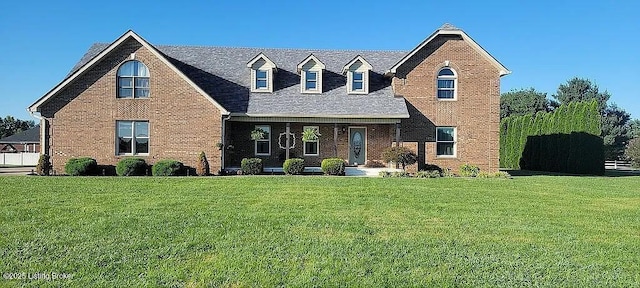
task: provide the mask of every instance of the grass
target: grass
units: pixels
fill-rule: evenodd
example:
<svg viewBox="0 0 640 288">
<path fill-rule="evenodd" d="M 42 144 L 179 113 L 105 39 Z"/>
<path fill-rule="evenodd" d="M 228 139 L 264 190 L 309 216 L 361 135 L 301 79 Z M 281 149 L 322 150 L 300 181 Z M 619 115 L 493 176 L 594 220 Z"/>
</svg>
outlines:
<svg viewBox="0 0 640 288">
<path fill-rule="evenodd" d="M 0 273 L 71 273 L 73 278 L 64 280 L 16 279 L 0 279 L 0 286 L 148 287 L 267 286 L 433 286 L 437 287 L 460 286 L 511 287 L 515 286 L 638 287 L 640 280 L 640 177 L 589 177 L 531 176 L 512 179 L 389 179 L 385 178 L 252 176 L 244 177 L 172 178 L 50 177 L 0 177 Z"/>
</svg>

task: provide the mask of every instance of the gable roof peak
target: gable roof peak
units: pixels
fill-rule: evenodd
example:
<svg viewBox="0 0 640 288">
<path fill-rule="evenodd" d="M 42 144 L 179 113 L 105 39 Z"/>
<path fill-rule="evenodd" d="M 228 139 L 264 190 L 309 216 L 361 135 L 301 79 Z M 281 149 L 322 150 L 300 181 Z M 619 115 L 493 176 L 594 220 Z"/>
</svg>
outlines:
<svg viewBox="0 0 640 288">
<path fill-rule="evenodd" d="M 277 65 L 271 60 L 263 53 L 262 52 L 250 60 L 247 64 L 247 67 L 250 68 L 259 60 L 264 60 L 267 64 L 267 65 L 271 67 L 272 69 L 277 70 Z"/>
<path fill-rule="evenodd" d="M 444 23 L 438 30 L 461 30 L 461 29 L 457 27 L 452 24 L 447 22 L 448 23 Z"/>
<path fill-rule="evenodd" d="M 297 65 L 297 72 L 300 73 L 306 63 L 313 60 L 320 68 L 321 69 L 326 69 L 326 65 L 315 56 L 312 53 L 301 62 Z"/>
</svg>

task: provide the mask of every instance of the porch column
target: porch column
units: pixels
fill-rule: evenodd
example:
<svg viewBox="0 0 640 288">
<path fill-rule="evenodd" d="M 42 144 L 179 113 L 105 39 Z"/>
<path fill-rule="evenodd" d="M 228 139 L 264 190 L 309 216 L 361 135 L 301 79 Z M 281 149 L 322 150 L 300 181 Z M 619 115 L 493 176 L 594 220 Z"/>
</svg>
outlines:
<svg viewBox="0 0 640 288">
<path fill-rule="evenodd" d="M 401 145 L 400 132 L 400 127 L 401 129 L 400 123 L 396 123 L 396 146 L 401 146 L 400 143 Z"/>
<path fill-rule="evenodd" d="M 290 122 L 287 122 L 286 125 L 286 132 L 285 130 L 286 136 L 286 149 L 285 159 L 289 159 L 290 157 Z"/>
<path fill-rule="evenodd" d="M 334 123 L 334 148 L 334 157 L 338 157 L 337 147 L 338 139 L 338 124 L 336 123 Z"/>
</svg>

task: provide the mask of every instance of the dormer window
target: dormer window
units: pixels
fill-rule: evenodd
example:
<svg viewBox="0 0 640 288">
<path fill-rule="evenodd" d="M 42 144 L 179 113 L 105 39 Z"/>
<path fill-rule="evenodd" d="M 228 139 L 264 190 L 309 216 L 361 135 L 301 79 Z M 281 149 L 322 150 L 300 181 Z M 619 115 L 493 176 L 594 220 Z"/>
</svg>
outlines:
<svg viewBox="0 0 640 288">
<path fill-rule="evenodd" d="M 274 74 L 277 70 L 276 64 L 263 54 L 261 53 L 253 58 L 247 65 L 248 68 L 250 68 L 251 86 L 251 92 L 273 92 L 273 82 Z"/>
<path fill-rule="evenodd" d="M 369 90 L 369 74 L 373 67 L 362 57 L 358 55 L 343 68 L 342 73 L 347 76 L 347 92 L 350 94 L 368 94 Z"/>
<path fill-rule="evenodd" d="M 297 66 L 298 72 L 301 76 L 301 93 L 322 93 L 322 76 L 325 65 L 317 58 L 313 55 L 310 55 Z"/>
</svg>

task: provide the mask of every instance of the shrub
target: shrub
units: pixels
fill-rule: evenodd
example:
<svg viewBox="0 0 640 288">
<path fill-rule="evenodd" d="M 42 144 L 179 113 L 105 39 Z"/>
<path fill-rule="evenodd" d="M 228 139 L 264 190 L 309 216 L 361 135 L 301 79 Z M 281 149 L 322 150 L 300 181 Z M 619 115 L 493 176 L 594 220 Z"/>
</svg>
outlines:
<svg viewBox="0 0 640 288">
<path fill-rule="evenodd" d="M 436 170 L 440 173 L 444 172 L 443 171 L 443 169 L 438 166 L 434 164 L 426 164 L 423 170 L 426 171 L 431 171 Z"/>
<path fill-rule="evenodd" d="M 50 161 L 50 156 L 47 154 L 41 154 L 39 158 L 36 168 L 36 173 L 41 176 L 49 176 L 52 168 L 52 165 Z"/>
<path fill-rule="evenodd" d="M 304 169 L 304 160 L 299 158 L 291 158 L 284 161 L 283 168 L 285 174 L 288 175 L 298 175 L 302 173 Z"/>
<path fill-rule="evenodd" d="M 401 165 L 403 170 L 404 170 L 406 166 L 415 164 L 417 161 L 417 155 L 407 147 L 394 146 L 396 147 L 390 147 L 385 150 L 382 155 L 385 162 L 392 162 L 396 163 L 396 167 L 399 163 Z"/>
<path fill-rule="evenodd" d="M 468 164 L 464 164 L 460 166 L 460 176 L 465 177 L 475 177 L 479 175 L 480 170 L 478 166 Z"/>
<path fill-rule="evenodd" d="M 395 171 L 391 173 L 391 177 L 397 178 L 412 177 L 411 174 L 403 170 L 404 171 Z"/>
<path fill-rule="evenodd" d="M 345 163 L 343 159 L 337 158 L 328 158 L 323 160 L 321 163 L 321 168 L 325 175 L 332 175 L 343 176 L 345 173 Z"/>
<path fill-rule="evenodd" d="M 184 168 L 183 163 L 173 160 L 161 160 L 152 166 L 152 176 L 177 176 L 181 174 Z"/>
<path fill-rule="evenodd" d="M 116 167 L 116 174 L 119 176 L 142 176 L 146 175 L 147 171 L 147 165 L 144 159 L 138 158 L 124 158 L 119 161 Z"/>
<path fill-rule="evenodd" d="M 241 166 L 242 174 L 250 175 L 254 175 L 259 174 L 262 172 L 262 159 L 258 158 L 243 158 L 241 161 Z"/>
<path fill-rule="evenodd" d="M 66 174 L 73 176 L 84 176 L 91 175 L 95 174 L 97 167 L 97 163 L 95 159 L 88 157 L 82 157 L 78 158 L 73 158 L 69 159 L 65 166 L 65 170 Z"/>
<path fill-rule="evenodd" d="M 366 162 L 365 167 L 368 168 L 385 168 L 386 166 L 385 164 L 379 161 L 375 160 L 370 160 Z"/>
<path fill-rule="evenodd" d="M 196 174 L 199 176 L 206 176 L 210 174 L 210 167 L 204 151 L 201 151 L 198 157 L 198 162 L 196 168 Z"/>
<path fill-rule="evenodd" d="M 491 173 L 485 172 L 483 171 L 478 173 L 477 178 L 500 178 L 507 179 L 511 178 L 511 175 L 509 173 L 502 171 Z"/>
<path fill-rule="evenodd" d="M 389 171 L 380 171 L 378 175 L 381 177 L 386 178 L 391 177 L 391 172 Z"/>
<path fill-rule="evenodd" d="M 437 178 L 441 177 L 441 172 L 438 170 L 426 170 L 422 171 L 418 171 L 416 174 L 416 178 Z"/>
<path fill-rule="evenodd" d="M 444 168 L 446 169 L 442 169 L 441 176 L 447 178 L 456 177 L 455 173 L 453 173 L 452 169 L 448 168 Z"/>
<path fill-rule="evenodd" d="M 625 152 L 626 156 L 631 160 L 632 164 L 633 167 L 638 168 L 640 167 L 640 138 L 635 138 L 630 141 Z"/>
</svg>

